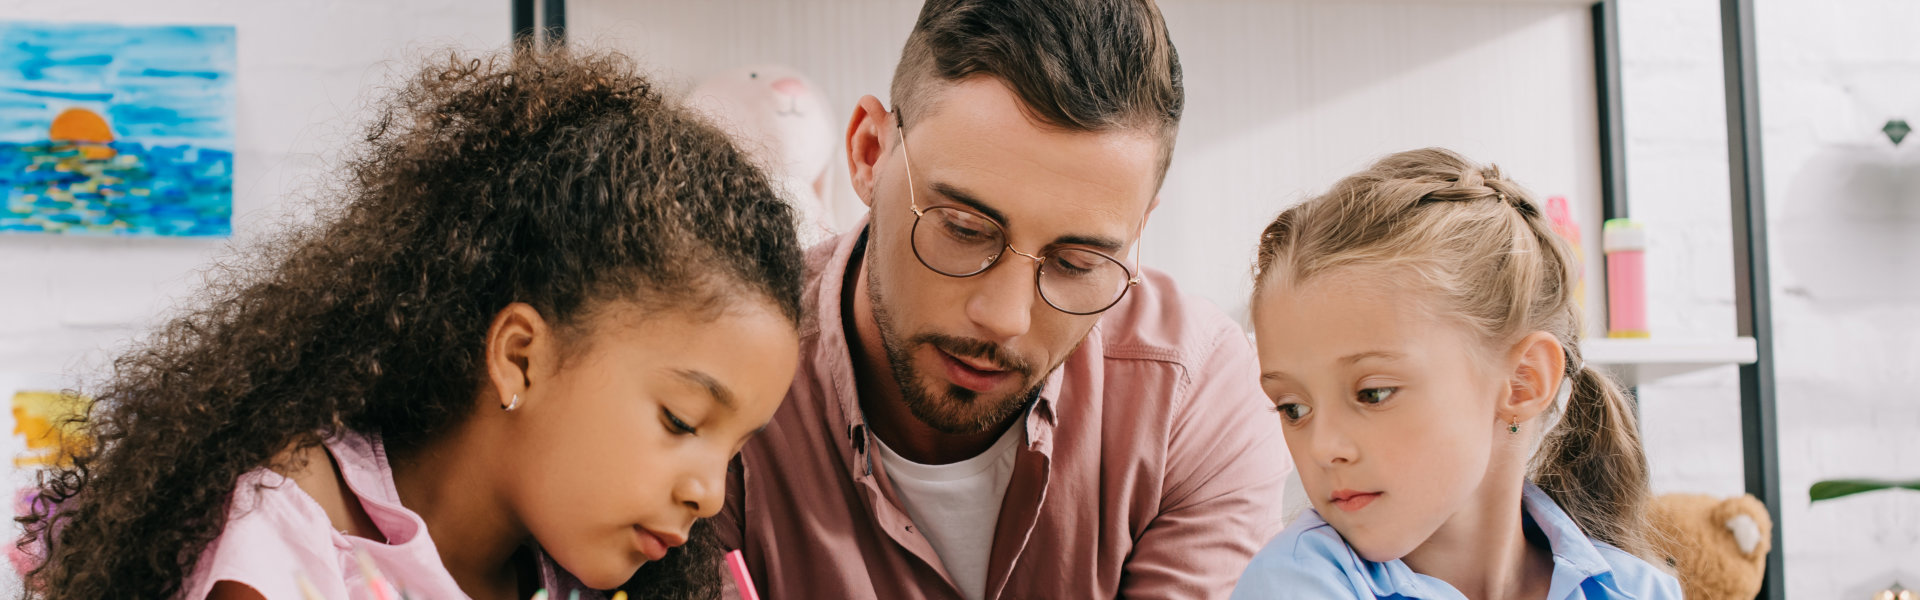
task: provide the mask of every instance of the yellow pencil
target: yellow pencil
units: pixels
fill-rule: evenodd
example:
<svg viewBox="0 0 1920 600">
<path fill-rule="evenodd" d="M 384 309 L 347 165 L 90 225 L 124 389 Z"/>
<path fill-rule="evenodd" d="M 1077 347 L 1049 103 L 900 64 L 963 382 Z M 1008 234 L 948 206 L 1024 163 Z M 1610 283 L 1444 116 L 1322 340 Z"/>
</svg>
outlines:
<svg viewBox="0 0 1920 600">
<path fill-rule="evenodd" d="M 301 591 L 304 600 L 324 600 L 324 598 L 309 580 L 302 574 L 296 574 L 297 584 Z"/>
</svg>

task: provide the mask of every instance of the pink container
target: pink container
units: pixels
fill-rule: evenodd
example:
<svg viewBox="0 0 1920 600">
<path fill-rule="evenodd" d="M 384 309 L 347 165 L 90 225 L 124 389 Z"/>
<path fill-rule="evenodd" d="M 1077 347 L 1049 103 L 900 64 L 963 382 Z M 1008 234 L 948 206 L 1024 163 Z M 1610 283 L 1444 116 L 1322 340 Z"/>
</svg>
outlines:
<svg viewBox="0 0 1920 600">
<path fill-rule="evenodd" d="M 1646 241 L 1645 231 L 1642 225 L 1629 219 L 1613 219 L 1606 222 L 1603 229 L 1603 244 L 1606 260 L 1608 299 L 1608 338 L 1650 338 L 1646 307 L 1645 251 Z"/>
<path fill-rule="evenodd" d="M 1551 230 L 1565 240 L 1572 252 L 1575 263 L 1574 268 L 1574 298 L 1584 317 L 1588 301 L 1587 296 L 1587 259 L 1579 225 L 1572 215 L 1567 199 L 1563 196 L 1552 196 L 1547 200 L 1545 208 L 1551 226 Z"/>
</svg>

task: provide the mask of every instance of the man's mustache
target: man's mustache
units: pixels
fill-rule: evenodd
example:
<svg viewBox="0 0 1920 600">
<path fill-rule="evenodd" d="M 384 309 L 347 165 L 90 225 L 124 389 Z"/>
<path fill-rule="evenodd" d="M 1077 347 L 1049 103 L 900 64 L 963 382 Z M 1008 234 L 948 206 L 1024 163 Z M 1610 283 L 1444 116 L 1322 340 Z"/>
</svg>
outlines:
<svg viewBox="0 0 1920 600">
<path fill-rule="evenodd" d="M 1000 369 L 1014 372 L 1030 377 L 1033 371 L 1031 364 L 1015 355 L 1000 345 L 980 340 L 933 333 L 924 333 L 915 336 L 908 341 L 912 344 L 927 344 L 956 357 L 980 360 L 991 363 Z"/>
</svg>

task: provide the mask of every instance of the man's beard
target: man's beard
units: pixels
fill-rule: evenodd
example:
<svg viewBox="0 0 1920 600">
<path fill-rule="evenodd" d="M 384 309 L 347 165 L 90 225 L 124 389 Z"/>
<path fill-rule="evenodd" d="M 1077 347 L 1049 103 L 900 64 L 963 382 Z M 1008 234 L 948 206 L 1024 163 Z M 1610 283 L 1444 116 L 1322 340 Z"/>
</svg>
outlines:
<svg viewBox="0 0 1920 600">
<path fill-rule="evenodd" d="M 1032 365 L 995 344 L 979 340 L 934 333 L 921 333 L 903 341 L 899 339 L 886 309 L 874 269 L 869 268 L 869 299 L 894 379 L 910 412 L 921 422 L 944 434 L 959 435 L 982 433 L 1006 422 L 1015 414 L 1025 409 L 1036 398 L 1044 382 Z M 976 391 L 950 383 L 942 390 L 929 389 L 913 366 L 911 348 L 927 345 L 956 357 L 985 361 L 1010 373 L 1025 384 L 1022 390 L 1000 397 L 986 397 Z"/>
</svg>

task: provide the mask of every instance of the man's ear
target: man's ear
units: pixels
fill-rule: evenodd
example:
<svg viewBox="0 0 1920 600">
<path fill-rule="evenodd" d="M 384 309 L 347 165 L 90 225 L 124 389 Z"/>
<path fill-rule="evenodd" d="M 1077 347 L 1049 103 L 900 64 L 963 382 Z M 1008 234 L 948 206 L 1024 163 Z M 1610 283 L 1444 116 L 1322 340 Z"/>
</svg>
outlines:
<svg viewBox="0 0 1920 600">
<path fill-rule="evenodd" d="M 1155 194 L 1150 201 L 1149 205 L 1135 233 L 1133 252 L 1134 260 L 1139 261 L 1143 260 L 1140 255 L 1141 250 L 1140 246 L 1145 236 L 1145 231 L 1151 219 L 1153 212 L 1158 206 L 1163 198 L 1159 195 Z"/>
<path fill-rule="evenodd" d="M 873 203 L 873 189 L 875 184 L 877 167 L 892 145 L 890 135 L 896 135 L 892 116 L 875 96 L 867 95 L 859 100 L 851 117 L 846 133 L 847 159 L 851 184 L 863 203 L 871 209 Z"/>
<path fill-rule="evenodd" d="M 1136 237 L 1143 237 L 1147 227 L 1155 210 L 1161 203 L 1163 197 L 1156 193 L 1152 198 L 1148 206 L 1140 224 L 1139 229 L 1136 233 Z"/>
<path fill-rule="evenodd" d="M 515 302 L 496 313 L 485 339 L 485 363 L 489 386 L 500 406 L 515 404 L 513 397 L 519 396 L 521 406 L 528 402 L 536 383 L 550 376 L 557 360 L 556 341 L 550 327 L 538 311 L 528 304 Z"/>
<path fill-rule="evenodd" d="M 1529 421 L 1549 408 L 1555 402 L 1565 371 L 1565 356 L 1563 348 L 1555 336 L 1545 331 L 1536 331 L 1524 337 L 1511 348 L 1508 354 L 1510 392 L 1497 409 L 1497 414 L 1505 421 L 1511 419 L 1523 422 Z"/>
</svg>

